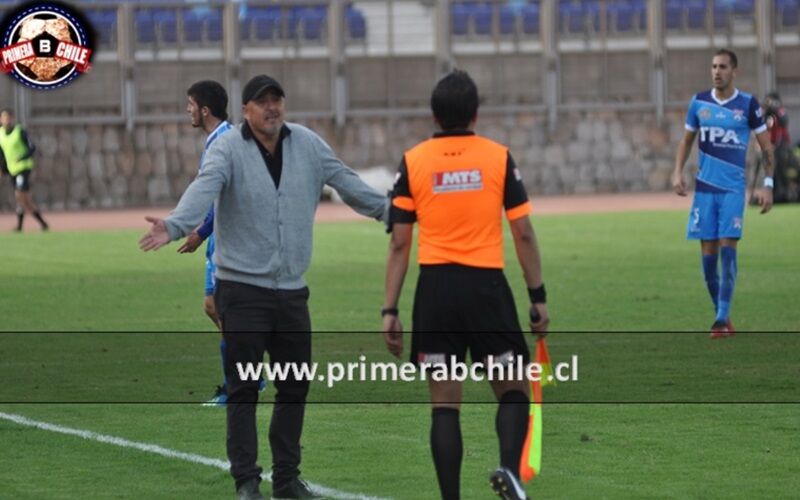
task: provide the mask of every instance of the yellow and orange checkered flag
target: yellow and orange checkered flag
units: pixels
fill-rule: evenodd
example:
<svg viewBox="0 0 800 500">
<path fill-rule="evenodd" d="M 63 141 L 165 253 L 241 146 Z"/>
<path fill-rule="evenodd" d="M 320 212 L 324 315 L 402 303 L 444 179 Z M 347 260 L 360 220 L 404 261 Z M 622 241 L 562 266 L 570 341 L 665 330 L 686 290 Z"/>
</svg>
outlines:
<svg viewBox="0 0 800 500">
<path fill-rule="evenodd" d="M 519 475 L 523 482 L 528 482 L 538 475 L 541 469 L 542 439 L 542 387 L 556 384 L 548 350 L 544 337 L 540 337 L 537 342 L 534 360 L 541 368 L 541 374 L 539 380 L 531 381 L 531 399 L 527 435 L 522 452 Z"/>
</svg>

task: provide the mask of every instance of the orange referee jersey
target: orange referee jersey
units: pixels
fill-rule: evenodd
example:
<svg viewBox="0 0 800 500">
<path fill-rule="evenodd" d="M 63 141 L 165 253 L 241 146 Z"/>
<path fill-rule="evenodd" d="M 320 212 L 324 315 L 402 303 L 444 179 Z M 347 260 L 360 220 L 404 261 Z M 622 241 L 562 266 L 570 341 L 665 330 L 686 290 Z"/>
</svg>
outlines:
<svg viewBox="0 0 800 500">
<path fill-rule="evenodd" d="M 391 218 L 393 222 L 419 222 L 418 264 L 460 264 L 473 267 L 502 269 L 504 265 L 502 215 L 504 209 L 509 221 L 531 214 L 531 205 L 517 169 L 506 147 L 468 131 L 451 131 L 437 134 L 406 152 L 398 172 L 393 193 Z"/>
</svg>

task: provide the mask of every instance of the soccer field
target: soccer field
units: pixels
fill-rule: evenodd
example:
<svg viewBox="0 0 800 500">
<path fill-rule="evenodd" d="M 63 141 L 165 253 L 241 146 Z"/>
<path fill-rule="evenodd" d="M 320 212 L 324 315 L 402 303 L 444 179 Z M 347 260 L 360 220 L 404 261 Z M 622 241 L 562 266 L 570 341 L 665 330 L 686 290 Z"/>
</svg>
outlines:
<svg viewBox="0 0 800 500">
<path fill-rule="evenodd" d="M 526 489 L 535 498 L 789 498 L 800 489 L 800 314 L 796 308 L 800 273 L 800 206 L 778 206 L 767 217 L 749 209 L 739 253 L 739 275 L 732 312 L 737 337 L 715 341 L 707 339 L 714 313 L 701 276 L 698 243 L 684 241 L 686 213 L 676 211 L 533 217 L 543 256 L 553 333 L 548 340 L 554 363 L 580 358 L 579 380 L 545 390 L 543 471 Z M 154 254 L 139 253 L 136 243 L 141 231 L 1 234 L 0 363 L 0 498 L 232 498 L 234 484 L 219 462 L 225 459 L 224 410 L 199 406 L 220 380 L 218 337 L 202 311 L 203 255 L 177 255 L 175 243 Z M 303 476 L 328 488 L 334 497 L 433 498 L 439 497 L 428 444 L 430 412 L 424 383 L 347 383 L 331 388 L 312 383 L 303 442 Z M 309 281 L 316 362 L 389 361 L 379 330 L 387 237 L 378 223 L 318 223 Z M 467 387 L 461 416 L 465 450 L 461 481 L 464 498 L 491 498 L 487 477 L 498 463 L 492 403 L 486 383 Z M 507 272 L 522 320 L 527 309 L 522 278 L 507 235 Z M 267 421 L 271 406 L 259 406 L 260 464 L 268 468 Z M 408 329 L 416 272 L 410 272 L 399 308 Z M 161 456 L 132 442 L 160 446 Z M 273 391 L 269 386 L 261 401 L 270 401 Z M 65 434 L 67 428 L 86 432 Z"/>
</svg>

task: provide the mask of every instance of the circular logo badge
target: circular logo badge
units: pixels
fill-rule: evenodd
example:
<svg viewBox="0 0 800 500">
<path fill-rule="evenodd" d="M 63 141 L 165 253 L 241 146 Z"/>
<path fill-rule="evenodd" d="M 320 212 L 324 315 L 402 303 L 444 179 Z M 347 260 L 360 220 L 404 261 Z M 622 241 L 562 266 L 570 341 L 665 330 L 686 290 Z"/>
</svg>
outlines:
<svg viewBox="0 0 800 500">
<path fill-rule="evenodd" d="M 81 74 L 89 71 L 93 49 L 91 28 L 82 15 L 73 7 L 57 2 L 27 2 L 8 13 L 0 24 L 0 32 L 3 36 L 0 52 L 0 69 L 28 87 L 41 90 L 47 90 L 59 88 L 72 82 Z"/>
</svg>

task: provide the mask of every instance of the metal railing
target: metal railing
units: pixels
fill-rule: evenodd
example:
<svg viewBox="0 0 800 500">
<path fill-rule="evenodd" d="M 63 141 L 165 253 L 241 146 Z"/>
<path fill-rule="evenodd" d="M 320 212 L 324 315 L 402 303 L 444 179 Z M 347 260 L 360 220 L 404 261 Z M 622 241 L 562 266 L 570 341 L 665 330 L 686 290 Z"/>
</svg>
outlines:
<svg viewBox="0 0 800 500">
<path fill-rule="evenodd" d="M 553 123 L 560 112 L 584 109 L 653 109 L 660 118 L 668 107 L 685 105 L 692 93 L 708 85 L 708 58 L 714 48 L 731 47 L 740 54 L 740 85 L 759 95 L 778 87 L 789 104 L 800 98 L 800 75 L 793 61 L 800 45 L 796 3 L 785 0 L 747 2 L 727 0 L 463 0 L 370 0 L 218 1 L 204 2 L 79 2 L 96 31 L 97 45 L 92 71 L 66 88 L 47 92 L 28 90 L 5 78 L 0 85 L 2 105 L 14 105 L 25 121 L 44 124 L 89 123 L 125 123 L 130 129 L 137 123 L 171 121 L 184 118 L 185 89 L 196 80 L 210 78 L 223 82 L 230 92 L 232 117 L 238 120 L 240 87 L 253 75 L 267 72 L 280 80 L 286 89 L 294 117 L 330 117 L 342 125 L 348 118 L 370 116 L 417 116 L 426 114 L 430 90 L 439 76 L 456 66 L 469 70 L 480 87 L 483 113 L 546 112 Z"/>
</svg>

